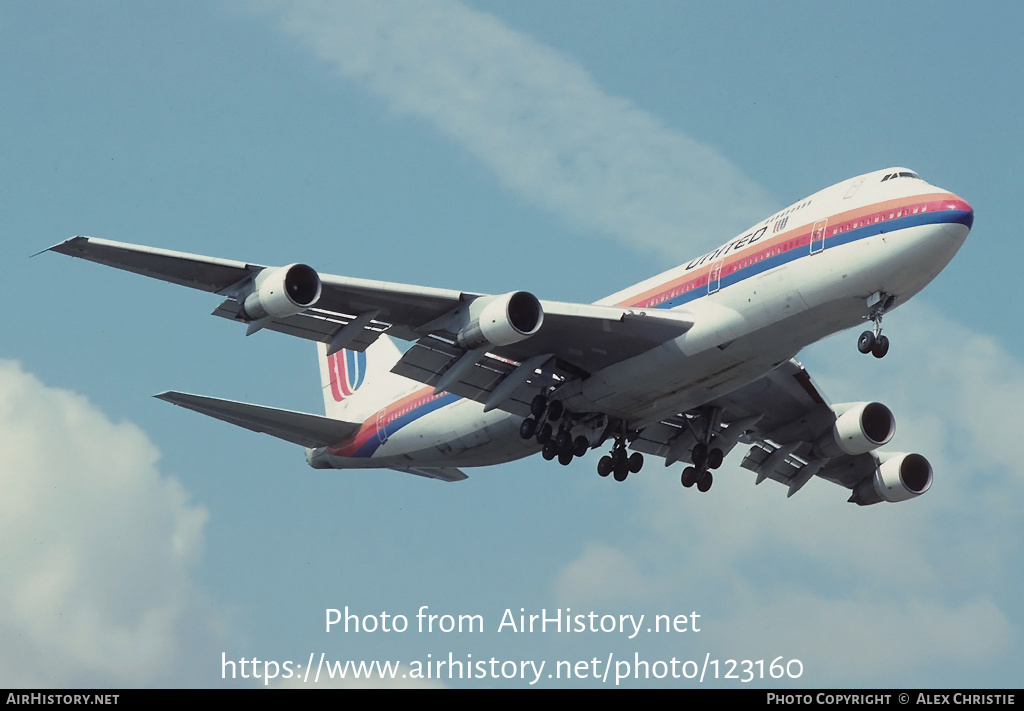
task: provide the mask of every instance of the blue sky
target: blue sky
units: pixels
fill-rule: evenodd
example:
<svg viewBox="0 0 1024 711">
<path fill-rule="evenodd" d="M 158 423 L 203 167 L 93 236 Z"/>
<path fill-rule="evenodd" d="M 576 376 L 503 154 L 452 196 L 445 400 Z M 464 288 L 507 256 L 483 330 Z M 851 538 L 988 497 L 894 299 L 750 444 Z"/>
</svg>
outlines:
<svg viewBox="0 0 1024 711">
<path fill-rule="evenodd" d="M 954 3 L 801 4 L 493 2 L 389 3 L 5 3 L 0 10 L 0 186 L 4 199 L 0 295 L 8 306 L 0 352 L 0 528 L 0 684 L 55 686 L 221 686 L 221 656 L 305 661 L 311 652 L 338 659 L 526 659 L 749 659 L 800 658 L 805 672 L 794 686 L 1018 686 L 1022 634 L 1020 508 L 1024 482 L 1017 447 L 1024 382 L 1015 228 L 1023 64 L 1017 32 L 1023 11 L 999 4 L 971 12 Z M 535 459 L 470 472 L 470 480 L 450 486 L 390 472 L 313 472 L 298 448 L 174 408 L 148 396 L 174 388 L 314 412 L 322 410 L 313 348 L 274 333 L 252 335 L 208 315 L 215 298 L 38 251 L 76 233 L 268 264 L 306 262 L 323 272 L 494 293 L 526 288 L 543 298 L 589 302 L 708 250 L 774 210 L 841 179 L 893 165 L 905 165 L 972 202 L 976 224 L 960 255 L 915 301 L 885 319 L 893 349 L 883 362 L 859 356 L 850 332 L 809 348 L 801 357 L 834 401 L 879 399 L 898 416 L 897 450 L 925 452 L 937 469 L 933 490 L 914 502 L 858 508 L 828 482 L 814 482 L 792 499 L 770 482 L 757 488 L 735 453 L 705 497 L 678 487 L 678 472 L 651 465 L 622 485 L 600 479 L 589 459 L 564 468 Z M 613 614 L 701 614 L 702 632 L 663 636 L 517 634 L 495 632 L 503 610 L 567 608 Z M 364 614 L 481 614 L 488 623 L 482 635 L 324 633 L 324 609 L 347 606 Z M 444 680 L 451 686 L 517 685 L 523 682 Z"/>
</svg>

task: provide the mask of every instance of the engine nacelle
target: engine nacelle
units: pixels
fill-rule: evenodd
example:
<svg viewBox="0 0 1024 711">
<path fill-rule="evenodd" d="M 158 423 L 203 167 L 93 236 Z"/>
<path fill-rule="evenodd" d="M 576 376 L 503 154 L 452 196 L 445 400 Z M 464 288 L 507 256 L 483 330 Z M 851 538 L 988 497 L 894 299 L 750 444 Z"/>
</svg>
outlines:
<svg viewBox="0 0 1024 711">
<path fill-rule="evenodd" d="M 855 490 L 849 501 L 862 505 L 874 504 L 881 501 L 896 502 L 907 500 L 923 494 L 930 489 L 933 479 L 933 470 L 927 459 L 920 454 L 896 453 L 879 453 L 878 458 L 879 464 L 874 475 L 860 484 Z"/>
<path fill-rule="evenodd" d="M 833 428 L 822 436 L 814 445 L 815 456 L 834 457 L 844 454 L 855 455 L 869 452 L 889 442 L 895 433 L 895 418 L 887 406 L 876 402 L 836 404 L 832 409 L 837 418 Z"/>
<path fill-rule="evenodd" d="M 242 308 L 246 317 L 251 320 L 266 318 L 282 318 L 300 313 L 317 302 L 323 289 L 319 274 L 309 266 L 302 264 L 293 264 L 288 266 L 263 269 L 256 277 L 252 291 L 243 299 Z"/>
<path fill-rule="evenodd" d="M 458 331 L 456 339 L 459 346 L 468 350 L 484 347 L 492 347 L 508 345 L 521 341 L 536 333 L 543 323 L 543 309 L 538 299 L 528 292 L 520 291 L 507 294 L 477 298 L 469 306 L 469 323 Z"/>
</svg>

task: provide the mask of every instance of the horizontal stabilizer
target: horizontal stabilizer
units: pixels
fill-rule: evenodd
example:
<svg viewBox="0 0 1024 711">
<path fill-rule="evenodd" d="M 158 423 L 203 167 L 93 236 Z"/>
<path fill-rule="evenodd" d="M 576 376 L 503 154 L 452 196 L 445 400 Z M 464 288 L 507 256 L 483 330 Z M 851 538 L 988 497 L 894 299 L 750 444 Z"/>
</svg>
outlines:
<svg viewBox="0 0 1024 711">
<path fill-rule="evenodd" d="M 267 434 L 306 447 L 313 448 L 335 444 L 355 434 L 361 425 L 316 415 L 205 396 L 170 391 L 156 395 L 157 398 L 253 431 Z"/>
</svg>

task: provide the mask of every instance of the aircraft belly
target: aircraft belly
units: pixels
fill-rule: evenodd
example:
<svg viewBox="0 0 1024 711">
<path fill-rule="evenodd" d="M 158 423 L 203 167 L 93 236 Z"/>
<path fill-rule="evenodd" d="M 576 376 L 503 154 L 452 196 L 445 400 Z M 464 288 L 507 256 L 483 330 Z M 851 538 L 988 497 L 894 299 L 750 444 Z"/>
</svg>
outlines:
<svg viewBox="0 0 1024 711">
<path fill-rule="evenodd" d="M 315 459 L 317 468 L 351 469 L 403 467 L 463 467 L 482 466 L 512 461 L 537 452 L 540 447 L 533 441 L 524 441 L 518 434 L 520 419 L 499 410 L 483 413 L 481 404 L 461 399 L 452 405 L 430 413 L 390 434 L 370 456 L 354 457 L 335 456 L 324 450 L 317 450 L 311 457 L 311 464 Z"/>
</svg>

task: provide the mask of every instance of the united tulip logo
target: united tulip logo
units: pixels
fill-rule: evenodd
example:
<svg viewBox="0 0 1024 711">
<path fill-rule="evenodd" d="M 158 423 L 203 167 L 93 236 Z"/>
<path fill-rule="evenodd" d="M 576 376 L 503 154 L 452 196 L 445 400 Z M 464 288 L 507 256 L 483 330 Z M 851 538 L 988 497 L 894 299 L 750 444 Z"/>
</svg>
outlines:
<svg viewBox="0 0 1024 711">
<path fill-rule="evenodd" d="M 366 367 L 366 353 L 343 349 L 328 357 L 328 367 L 333 398 L 340 403 L 344 398 L 352 395 L 361 385 L 365 377 Z"/>
</svg>

